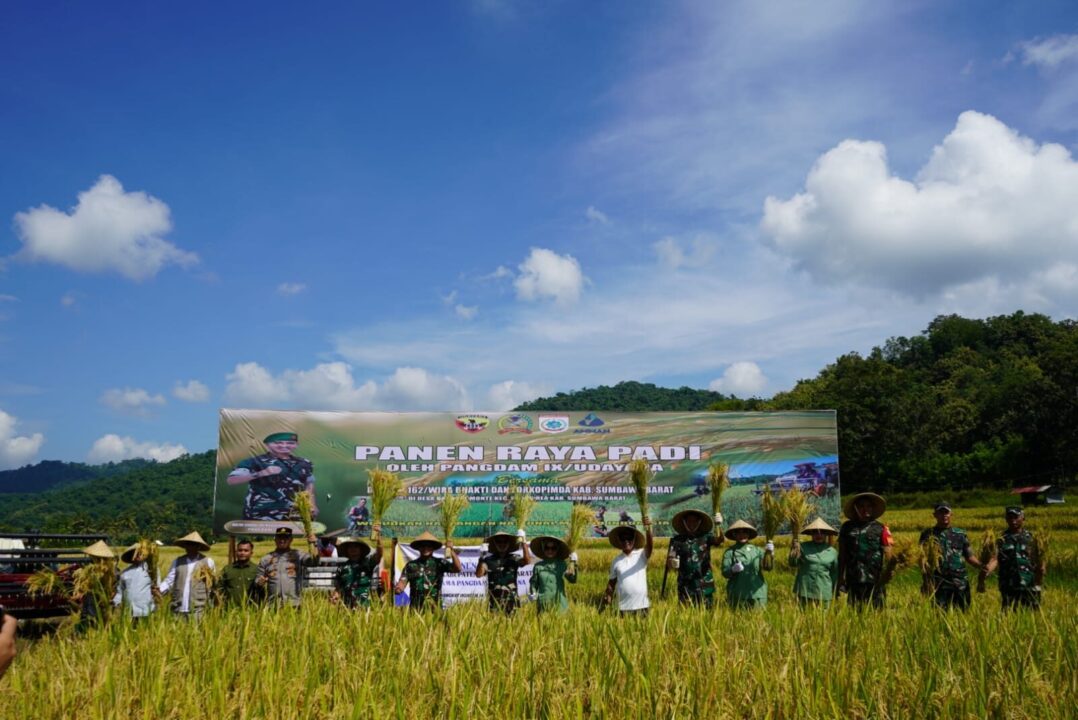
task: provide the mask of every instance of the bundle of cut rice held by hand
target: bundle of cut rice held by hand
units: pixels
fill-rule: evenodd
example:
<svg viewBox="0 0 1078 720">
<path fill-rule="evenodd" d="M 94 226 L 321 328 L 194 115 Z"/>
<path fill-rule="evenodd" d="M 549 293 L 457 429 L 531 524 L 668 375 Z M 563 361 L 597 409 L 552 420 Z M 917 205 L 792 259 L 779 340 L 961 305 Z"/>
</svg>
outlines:
<svg viewBox="0 0 1078 720">
<path fill-rule="evenodd" d="M 1035 576 L 1034 581 L 1037 586 L 1042 583 L 1047 564 L 1051 539 L 1050 533 L 1046 531 L 1039 531 L 1031 534 L 1032 540 L 1030 551 L 1030 559 L 1033 566 Z"/>
<path fill-rule="evenodd" d="M 311 498 L 306 490 L 297 492 L 294 496 L 294 511 L 299 517 L 302 523 L 305 538 L 309 538 L 312 533 L 312 520 L 313 508 Z"/>
<path fill-rule="evenodd" d="M 923 578 L 922 590 L 928 595 L 935 590 L 934 574 L 938 571 L 942 558 L 942 550 L 938 538 L 934 535 L 930 535 L 921 545 L 920 566 Z"/>
<path fill-rule="evenodd" d="M 204 583 L 207 590 L 212 590 L 216 583 L 217 578 L 212 568 L 205 562 L 199 562 L 197 567 L 192 576 L 193 582 L 200 582 Z"/>
<path fill-rule="evenodd" d="M 89 562 L 79 567 L 72 574 L 72 584 L 71 595 L 73 599 L 80 600 L 89 596 L 100 611 L 111 607 L 111 603 L 115 590 L 117 578 L 115 562 L 111 560 Z"/>
<path fill-rule="evenodd" d="M 512 518 L 518 530 L 524 530 L 528 519 L 537 505 L 537 501 L 529 494 L 525 492 L 519 483 L 514 482 L 509 485 L 508 492 Z"/>
<path fill-rule="evenodd" d="M 595 514 L 591 507 L 586 504 L 578 503 L 572 506 L 569 522 L 568 532 L 566 540 L 571 552 L 575 552 L 593 524 L 595 519 Z"/>
<path fill-rule="evenodd" d="M 893 543 L 890 558 L 885 565 L 880 581 L 881 586 L 887 584 L 897 573 L 907 569 L 920 562 L 921 548 L 912 538 L 904 537 L 896 537 Z"/>
<path fill-rule="evenodd" d="M 377 468 L 368 471 L 371 500 L 371 506 L 372 524 L 380 526 L 393 501 L 398 497 L 403 489 L 403 484 L 397 474 Z"/>
<path fill-rule="evenodd" d="M 629 463 L 630 482 L 633 486 L 638 504 L 641 512 L 642 519 L 648 517 L 648 486 L 654 475 L 649 462 L 643 459 L 637 459 Z"/>
<path fill-rule="evenodd" d="M 440 520 L 444 538 L 450 540 L 458 524 L 459 518 L 461 514 L 470 504 L 466 496 L 462 493 L 457 493 L 449 492 L 444 497 L 440 506 Z"/>
<path fill-rule="evenodd" d="M 133 559 L 136 562 L 144 562 L 148 575 L 155 584 L 158 580 L 158 561 L 159 557 L 157 544 L 151 540 L 143 538 L 137 541 Z"/>
<path fill-rule="evenodd" d="M 708 477 L 708 484 L 711 496 L 712 514 L 717 515 L 721 514 L 722 496 L 726 489 L 730 488 L 729 473 L 729 467 L 726 463 L 718 462 L 714 462 L 709 466 Z"/>
<path fill-rule="evenodd" d="M 800 539 L 800 535 L 808 519 L 815 509 L 814 505 L 811 501 L 808 494 L 796 488 L 792 488 L 783 494 L 781 504 L 785 511 L 785 518 L 790 524 L 792 542 Z"/>
<path fill-rule="evenodd" d="M 57 571 L 49 568 L 45 568 L 30 575 L 25 584 L 29 597 L 54 596 L 59 596 L 70 600 L 71 589 Z"/>
<path fill-rule="evenodd" d="M 781 498 L 776 498 L 769 487 L 765 487 L 764 493 L 761 497 L 762 523 L 765 537 L 768 542 L 772 542 L 780 527 L 785 517 L 785 509 Z M 760 566 L 767 571 L 773 568 L 773 558 L 772 553 L 766 552 Z"/>
<path fill-rule="evenodd" d="M 997 545 L 997 537 L 996 532 L 992 529 L 988 527 L 983 534 L 978 554 L 978 558 L 981 564 L 981 571 L 978 575 L 976 590 L 979 594 L 986 592 L 985 581 L 986 574 L 985 569 L 990 561 L 996 557 Z"/>
</svg>

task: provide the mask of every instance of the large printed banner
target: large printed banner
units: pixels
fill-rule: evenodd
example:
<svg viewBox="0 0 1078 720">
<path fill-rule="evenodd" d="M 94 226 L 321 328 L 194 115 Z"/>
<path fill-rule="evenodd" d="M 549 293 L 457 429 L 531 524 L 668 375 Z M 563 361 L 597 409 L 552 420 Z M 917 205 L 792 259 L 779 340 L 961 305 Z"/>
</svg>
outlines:
<svg viewBox="0 0 1078 720">
<path fill-rule="evenodd" d="M 650 489 L 650 510 L 657 534 L 669 534 L 672 515 L 685 508 L 712 509 L 707 480 L 709 464 L 717 460 L 729 464 L 732 487 L 723 495 L 723 511 L 728 523 L 739 518 L 759 524 L 759 495 L 766 489 L 798 488 L 814 495 L 821 516 L 833 525 L 838 522 L 839 494 L 837 431 L 834 411 L 763 413 L 604 413 L 600 412 L 470 413 L 305 412 L 225 409 L 221 411 L 214 517 L 215 530 L 251 534 L 269 533 L 282 522 L 297 520 L 293 502 L 299 491 L 312 496 L 316 520 L 330 530 L 368 536 L 370 528 L 368 470 L 380 467 L 399 473 L 407 488 L 383 520 L 383 535 L 411 538 L 426 530 L 438 534 L 439 501 L 448 490 L 465 493 L 471 502 L 458 527 L 457 536 L 482 538 L 498 530 L 515 531 L 505 491 L 513 482 L 540 501 L 527 526 L 528 535 L 564 534 L 572 504 L 585 503 L 595 511 L 593 535 L 599 537 L 618 524 L 639 522 L 639 512 L 627 470 L 632 459 L 647 459 L 656 475 Z"/>
</svg>

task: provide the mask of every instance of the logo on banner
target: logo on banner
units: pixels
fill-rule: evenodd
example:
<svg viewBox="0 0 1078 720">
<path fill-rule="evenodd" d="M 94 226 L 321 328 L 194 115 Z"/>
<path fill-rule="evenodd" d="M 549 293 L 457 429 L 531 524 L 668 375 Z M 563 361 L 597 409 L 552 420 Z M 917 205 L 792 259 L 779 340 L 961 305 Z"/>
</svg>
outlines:
<svg viewBox="0 0 1078 720">
<path fill-rule="evenodd" d="M 579 434 L 587 433 L 588 434 L 608 434 L 611 432 L 609 428 L 604 428 L 605 422 L 598 416 L 594 413 L 590 413 L 577 423 L 580 427 L 573 432 Z"/>
<path fill-rule="evenodd" d="M 514 415 L 503 416 L 498 422 L 498 434 L 508 434 L 512 433 L 531 434 L 532 432 L 533 420 L 527 415 Z"/>
<path fill-rule="evenodd" d="M 489 417 L 480 415 L 462 415 L 456 417 L 456 424 L 462 431 L 473 434 L 481 432 L 489 425 Z"/>
<path fill-rule="evenodd" d="M 569 416 L 559 415 L 540 415 L 538 422 L 539 428 L 542 432 L 551 433 L 560 433 L 566 431 L 569 426 Z"/>
</svg>

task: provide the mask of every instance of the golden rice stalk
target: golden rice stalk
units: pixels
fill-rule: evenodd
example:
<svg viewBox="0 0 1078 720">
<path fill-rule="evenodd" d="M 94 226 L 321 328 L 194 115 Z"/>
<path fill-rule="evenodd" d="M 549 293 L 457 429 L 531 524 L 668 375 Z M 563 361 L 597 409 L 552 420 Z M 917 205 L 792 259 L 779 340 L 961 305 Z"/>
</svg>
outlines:
<svg viewBox="0 0 1078 720">
<path fill-rule="evenodd" d="M 815 509 L 814 505 L 806 493 L 797 488 L 793 488 L 783 493 L 781 504 L 785 511 L 785 519 L 789 522 L 793 539 L 798 539 L 809 517 Z"/>
<path fill-rule="evenodd" d="M 403 484 L 398 474 L 377 468 L 368 471 L 369 479 L 369 487 L 371 498 L 372 525 L 381 525 L 382 520 L 392 503 L 401 493 L 403 489 Z"/>
<path fill-rule="evenodd" d="M 71 594 L 73 598 L 81 599 L 88 596 L 92 597 L 95 605 L 100 609 L 109 608 L 114 594 L 117 580 L 116 566 L 113 560 L 96 560 L 78 567 L 72 574 L 73 580 Z"/>
<path fill-rule="evenodd" d="M 593 524 L 595 520 L 595 514 L 592 508 L 586 504 L 578 503 L 572 506 L 566 540 L 571 552 L 575 552 Z"/>
<path fill-rule="evenodd" d="M 904 537 L 896 537 L 892 546 L 891 555 L 884 568 L 880 581 L 881 586 L 889 583 L 897 573 L 907 569 L 920 562 L 921 554 L 921 548 L 912 538 Z"/>
<path fill-rule="evenodd" d="M 708 484 L 711 496 L 712 510 L 712 515 L 721 514 L 722 496 L 726 489 L 730 488 L 729 473 L 729 467 L 726 463 L 720 462 L 714 462 L 709 466 L 708 477 Z"/>
<path fill-rule="evenodd" d="M 921 545 L 920 566 L 923 579 L 922 591 L 929 594 L 935 590 L 935 585 L 934 574 L 938 571 L 942 557 L 942 552 L 938 538 L 934 535 L 930 535 Z"/>
<path fill-rule="evenodd" d="M 642 518 L 648 517 L 648 487 L 654 475 L 649 462 L 643 459 L 637 459 L 629 463 L 630 482 L 633 486 L 641 514 Z"/>
<path fill-rule="evenodd" d="M 211 567 L 205 562 L 199 562 L 197 567 L 192 575 L 192 581 L 204 583 L 207 591 L 212 591 L 216 583 L 217 577 Z"/>
<path fill-rule="evenodd" d="M 57 571 L 46 568 L 34 573 L 28 577 L 25 583 L 29 597 L 51 596 L 70 597 L 70 588 Z"/>
<path fill-rule="evenodd" d="M 524 529 L 528 519 L 537 505 L 537 501 L 529 494 L 525 492 L 519 483 L 514 482 L 509 485 L 508 492 L 512 517 L 518 530 Z"/>
<path fill-rule="evenodd" d="M 456 528 L 461 514 L 470 504 L 466 496 L 462 493 L 456 493 L 450 492 L 445 495 L 440 507 L 440 519 L 443 535 L 446 540 L 450 540 Z"/>
<path fill-rule="evenodd" d="M 143 538 L 137 541 L 136 548 L 133 559 L 136 562 L 144 562 L 151 581 L 156 583 L 158 580 L 158 565 L 159 557 L 157 544 L 151 540 Z"/>
<path fill-rule="evenodd" d="M 762 522 L 765 538 L 770 542 L 777 533 L 786 515 L 782 497 L 775 497 L 770 488 L 766 486 L 761 498 Z"/>
<path fill-rule="evenodd" d="M 1031 533 L 1032 540 L 1030 550 L 1030 558 L 1035 574 L 1035 584 L 1041 584 L 1047 564 L 1049 553 L 1049 548 L 1051 541 L 1051 534 L 1047 531 L 1039 531 L 1035 533 Z"/>
<path fill-rule="evenodd" d="M 989 562 L 996 557 L 997 545 L 997 534 L 993 529 L 989 528 L 983 533 L 978 555 L 982 569 L 978 576 L 976 590 L 979 594 L 986 592 L 985 581 L 986 576 L 983 568 L 986 568 Z"/>
<path fill-rule="evenodd" d="M 298 514 L 303 526 L 304 536 L 309 538 L 312 533 L 312 516 L 313 512 L 311 499 L 309 494 L 305 489 L 294 494 L 294 511 Z"/>
</svg>

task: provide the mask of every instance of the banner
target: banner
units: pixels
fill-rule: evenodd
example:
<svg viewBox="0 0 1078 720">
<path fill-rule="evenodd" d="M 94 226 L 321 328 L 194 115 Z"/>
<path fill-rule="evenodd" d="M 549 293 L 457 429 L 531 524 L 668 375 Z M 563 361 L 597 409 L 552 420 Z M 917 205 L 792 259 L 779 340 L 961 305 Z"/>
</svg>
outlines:
<svg viewBox="0 0 1078 720">
<path fill-rule="evenodd" d="M 670 534 L 669 521 L 678 511 L 692 507 L 711 513 L 708 466 L 717 460 L 729 464 L 731 485 L 723 496 L 723 511 L 728 523 L 738 518 L 760 523 L 759 496 L 767 488 L 782 490 L 796 487 L 812 494 L 821 516 L 834 526 L 840 518 L 837 431 L 834 411 L 759 413 L 602 413 L 598 412 L 464 413 L 309 412 L 223 409 L 221 415 L 214 512 L 214 530 L 268 535 L 281 522 L 297 520 L 294 499 L 302 491 L 312 497 L 314 518 L 331 531 L 370 535 L 368 470 L 380 467 L 398 473 L 406 487 L 382 523 L 385 537 L 414 537 L 427 530 L 439 535 L 438 507 L 446 491 L 463 492 L 470 502 L 457 530 L 458 537 L 482 538 L 500 530 L 514 532 L 506 492 L 512 483 L 540 501 L 528 524 L 528 535 L 564 535 L 572 504 L 585 503 L 594 511 L 593 537 L 600 537 L 617 524 L 639 523 L 639 513 L 627 466 L 634 458 L 648 461 L 655 475 L 649 490 L 650 512 L 657 535 Z"/>
<path fill-rule="evenodd" d="M 478 560 L 486 549 L 481 546 L 465 546 L 454 548 L 462 566 L 462 574 L 449 573 L 443 576 L 442 591 L 442 607 L 447 607 L 461 602 L 473 600 L 482 600 L 486 598 L 487 579 L 475 577 Z M 396 557 L 394 563 L 394 584 L 400 579 L 405 563 L 419 557 L 419 552 L 406 544 L 398 543 L 396 547 Z M 526 565 L 518 570 L 517 579 L 518 596 L 527 596 L 533 565 Z M 410 594 L 407 584 L 404 591 L 394 596 L 394 604 L 398 606 L 406 606 L 410 604 Z M 444 548 L 434 551 L 434 557 L 444 558 Z M 514 556 L 523 557 L 522 551 L 515 551 Z"/>
</svg>

